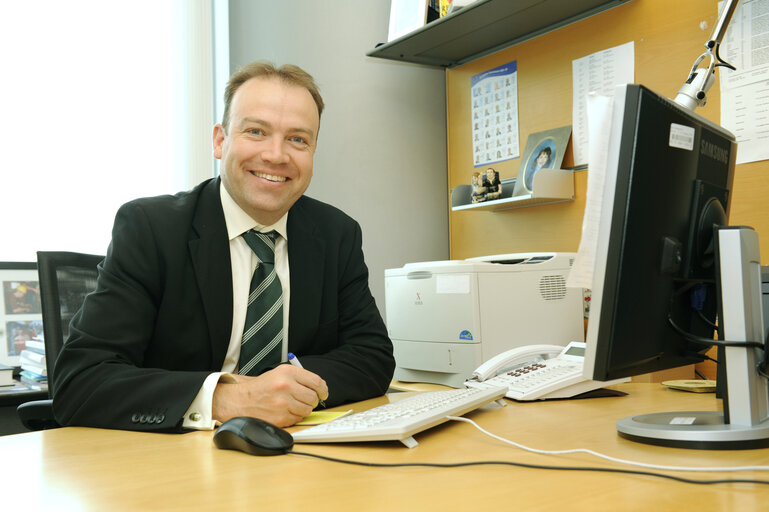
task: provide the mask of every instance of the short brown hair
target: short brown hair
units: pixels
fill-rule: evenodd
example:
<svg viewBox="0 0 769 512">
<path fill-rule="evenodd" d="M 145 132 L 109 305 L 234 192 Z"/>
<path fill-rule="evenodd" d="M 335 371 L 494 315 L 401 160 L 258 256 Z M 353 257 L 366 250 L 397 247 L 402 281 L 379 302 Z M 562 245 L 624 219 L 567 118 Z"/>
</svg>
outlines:
<svg viewBox="0 0 769 512">
<path fill-rule="evenodd" d="M 288 64 L 277 68 L 270 62 L 256 61 L 245 66 L 231 76 L 226 86 L 224 96 L 225 107 L 222 121 L 222 125 L 226 133 L 230 117 L 230 109 L 232 100 L 239 87 L 252 78 L 276 78 L 287 84 L 305 88 L 311 95 L 316 104 L 320 120 L 324 105 L 319 89 L 312 76 L 297 66 Z"/>
</svg>

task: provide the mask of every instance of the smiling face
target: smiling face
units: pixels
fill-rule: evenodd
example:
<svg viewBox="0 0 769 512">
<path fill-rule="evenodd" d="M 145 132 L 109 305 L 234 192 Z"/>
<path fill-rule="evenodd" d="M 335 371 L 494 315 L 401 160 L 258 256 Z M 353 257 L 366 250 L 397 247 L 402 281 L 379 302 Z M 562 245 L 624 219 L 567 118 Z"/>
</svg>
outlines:
<svg viewBox="0 0 769 512">
<path fill-rule="evenodd" d="M 215 125 L 213 134 L 214 156 L 221 160 L 221 175 L 222 183 L 235 202 L 257 222 L 268 226 L 280 219 L 306 190 L 311 182 L 314 155 L 319 125 L 319 114 L 316 104 L 308 90 L 302 87 L 287 84 L 276 78 L 252 78 L 239 87 L 232 100 L 229 126 Z"/>
<path fill-rule="evenodd" d="M 536 168 L 541 168 L 547 164 L 549 158 L 549 154 L 546 150 L 542 150 L 539 154 L 536 160 Z"/>
</svg>

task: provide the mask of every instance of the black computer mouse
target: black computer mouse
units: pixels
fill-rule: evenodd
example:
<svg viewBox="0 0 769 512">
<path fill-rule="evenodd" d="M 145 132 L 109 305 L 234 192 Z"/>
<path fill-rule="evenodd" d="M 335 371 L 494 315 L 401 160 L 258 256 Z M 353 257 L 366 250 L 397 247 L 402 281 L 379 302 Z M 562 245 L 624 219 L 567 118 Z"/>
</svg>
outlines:
<svg viewBox="0 0 769 512">
<path fill-rule="evenodd" d="M 236 417 L 224 422 L 217 430 L 213 437 L 215 445 L 219 448 L 237 450 L 254 455 L 279 455 L 284 454 L 293 447 L 293 438 L 290 433 L 263 420 L 252 417 Z"/>
</svg>

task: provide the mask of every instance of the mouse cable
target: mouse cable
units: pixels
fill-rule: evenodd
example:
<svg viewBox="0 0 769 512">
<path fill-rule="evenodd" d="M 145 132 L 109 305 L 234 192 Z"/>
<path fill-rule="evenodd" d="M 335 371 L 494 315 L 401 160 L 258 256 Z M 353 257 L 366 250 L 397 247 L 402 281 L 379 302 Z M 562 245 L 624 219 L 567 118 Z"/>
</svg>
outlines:
<svg viewBox="0 0 769 512">
<path fill-rule="evenodd" d="M 769 485 L 769 481 L 748 479 L 725 479 L 703 480 L 693 479 L 649 471 L 613 468 L 605 468 L 585 466 L 557 466 L 533 464 L 510 461 L 477 461 L 450 463 L 431 463 L 425 462 L 403 463 L 378 463 L 352 460 L 326 456 L 312 453 L 289 450 L 285 453 L 316 458 L 327 461 L 360 466 L 386 468 L 407 467 L 453 468 L 486 465 L 503 465 L 529 469 L 615 473 L 646 476 L 672 480 L 683 483 L 707 485 L 720 484 L 733 484 L 740 483 Z"/>
<path fill-rule="evenodd" d="M 655 470 L 672 471 L 703 472 L 735 472 L 758 471 L 769 471 L 769 466 L 746 466 L 724 467 L 700 467 L 672 466 L 651 464 L 621 459 L 599 453 L 589 449 L 581 448 L 566 450 L 541 450 L 529 447 L 501 437 L 485 430 L 472 420 L 463 417 L 445 416 L 449 419 L 469 423 L 484 434 L 502 442 L 532 453 L 547 455 L 564 455 L 581 453 L 591 455 L 612 462 Z M 769 483 L 762 481 L 755 481 L 762 483 Z"/>
</svg>

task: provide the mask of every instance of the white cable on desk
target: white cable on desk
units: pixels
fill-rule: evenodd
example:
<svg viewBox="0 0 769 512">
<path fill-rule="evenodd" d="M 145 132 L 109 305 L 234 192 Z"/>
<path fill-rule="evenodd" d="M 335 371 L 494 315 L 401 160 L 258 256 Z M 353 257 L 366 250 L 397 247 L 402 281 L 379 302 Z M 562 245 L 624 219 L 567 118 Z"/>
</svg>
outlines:
<svg viewBox="0 0 769 512">
<path fill-rule="evenodd" d="M 627 465 L 659 470 L 674 471 L 709 472 L 733 472 L 756 471 L 769 471 L 769 466 L 748 466 L 726 467 L 711 467 L 699 468 L 680 466 L 668 466 L 651 464 L 620 459 L 606 455 L 587 449 L 582 448 L 567 450 L 542 450 L 531 448 L 515 442 L 503 438 L 487 431 L 471 420 L 463 417 L 447 416 L 448 419 L 469 423 L 483 433 L 493 438 L 526 451 L 538 454 L 549 455 L 561 455 L 581 453 L 587 454 L 613 462 Z"/>
</svg>

